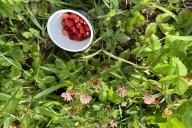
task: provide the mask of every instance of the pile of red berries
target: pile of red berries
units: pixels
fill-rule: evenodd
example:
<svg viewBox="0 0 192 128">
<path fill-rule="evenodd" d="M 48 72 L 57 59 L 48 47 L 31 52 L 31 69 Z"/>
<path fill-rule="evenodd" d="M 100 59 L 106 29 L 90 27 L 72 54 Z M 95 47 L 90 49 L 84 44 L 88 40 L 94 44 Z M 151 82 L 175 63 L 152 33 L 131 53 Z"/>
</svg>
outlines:
<svg viewBox="0 0 192 128">
<path fill-rule="evenodd" d="M 70 39 L 73 40 L 81 41 L 85 39 L 90 37 L 90 29 L 88 25 L 85 21 L 84 19 L 73 13 L 64 13 L 62 16 L 63 33 L 65 36 L 69 36 Z"/>
</svg>

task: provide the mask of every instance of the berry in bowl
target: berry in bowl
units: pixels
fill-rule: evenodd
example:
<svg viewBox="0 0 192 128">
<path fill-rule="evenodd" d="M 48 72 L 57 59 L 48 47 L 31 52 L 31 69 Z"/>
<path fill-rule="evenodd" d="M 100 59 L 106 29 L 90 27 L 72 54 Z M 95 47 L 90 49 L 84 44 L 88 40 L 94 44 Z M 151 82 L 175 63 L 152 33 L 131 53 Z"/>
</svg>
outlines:
<svg viewBox="0 0 192 128">
<path fill-rule="evenodd" d="M 93 31 L 92 27 L 90 23 L 86 17 L 80 13 L 76 11 L 68 9 L 62 9 L 64 10 L 60 10 L 52 14 L 48 21 L 47 26 L 48 33 L 51 39 L 56 45 L 65 50 L 73 52 L 77 52 L 82 51 L 89 47 L 92 42 L 93 38 Z"/>
</svg>

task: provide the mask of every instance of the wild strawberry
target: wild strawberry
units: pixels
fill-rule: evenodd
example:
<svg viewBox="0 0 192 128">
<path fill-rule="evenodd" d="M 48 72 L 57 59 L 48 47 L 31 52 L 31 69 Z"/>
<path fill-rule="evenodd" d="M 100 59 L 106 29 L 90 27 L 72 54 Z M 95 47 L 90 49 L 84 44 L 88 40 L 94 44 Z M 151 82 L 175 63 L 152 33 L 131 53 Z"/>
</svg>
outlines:
<svg viewBox="0 0 192 128">
<path fill-rule="evenodd" d="M 85 25 L 84 27 L 87 32 L 90 32 L 90 29 L 88 25 Z"/>
<path fill-rule="evenodd" d="M 85 39 L 83 36 L 82 36 L 80 37 L 76 40 L 81 41 Z"/>
<path fill-rule="evenodd" d="M 74 26 L 74 22 L 72 20 L 66 19 L 68 20 L 65 20 L 66 25 L 69 27 L 70 27 Z"/>
<path fill-rule="evenodd" d="M 90 32 L 85 32 L 84 35 L 85 39 L 86 38 L 90 37 Z"/>
<path fill-rule="evenodd" d="M 71 14 L 70 13 L 69 18 L 74 20 L 75 19 L 78 17 L 76 14 Z"/>
<path fill-rule="evenodd" d="M 68 31 L 67 30 L 63 30 L 63 35 L 68 36 Z"/>
<path fill-rule="evenodd" d="M 76 24 L 76 28 L 80 29 L 79 28 L 82 26 L 80 25 L 82 24 L 78 23 Z"/>
<path fill-rule="evenodd" d="M 83 27 L 81 26 L 80 25 L 79 32 L 82 34 L 85 32 Z"/>
<path fill-rule="evenodd" d="M 65 27 L 64 30 L 66 30 L 68 32 L 68 36 L 74 34 L 70 28 L 65 29 Z"/>
<path fill-rule="evenodd" d="M 79 17 L 78 17 L 74 19 L 74 21 L 76 24 L 79 23 L 80 19 Z"/>
<path fill-rule="evenodd" d="M 83 37 L 83 34 L 79 33 L 77 33 L 78 38 Z"/>
<path fill-rule="evenodd" d="M 67 19 L 69 18 L 69 14 L 66 13 L 62 15 L 62 18 L 66 20 Z"/>
<path fill-rule="evenodd" d="M 82 24 L 85 22 L 84 19 L 80 18 L 80 21 L 78 21 Z"/>
<path fill-rule="evenodd" d="M 69 38 L 72 40 L 77 40 L 78 39 L 77 35 L 73 34 L 69 35 Z"/>
<path fill-rule="evenodd" d="M 71 29 L 73 33 L 77 33 L 78 32 L 76 28 L 76 27 L 73 26 Z"/>
</svg>

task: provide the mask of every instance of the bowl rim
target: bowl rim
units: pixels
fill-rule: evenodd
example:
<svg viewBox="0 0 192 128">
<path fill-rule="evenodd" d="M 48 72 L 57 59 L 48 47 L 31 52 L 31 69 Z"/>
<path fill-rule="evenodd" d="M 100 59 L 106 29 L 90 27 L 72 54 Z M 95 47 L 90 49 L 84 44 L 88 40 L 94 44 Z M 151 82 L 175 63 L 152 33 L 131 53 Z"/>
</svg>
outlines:
<svg viewBox="0 0 192 128">
<path fill-rule="evenodd" d="M 53 13 L 49 18 L 47 24 L 47 28 L 48 34 L 52 41 L 59 47 L 67 51 L 73 52 L 77 52 L 82 51 L 89 47 L 93 40 L 93 29 L 91 24 L 87 18 L 82 14 L 77 11 L 70 9 L 62 9 L 60 10 L 59 10 Z M 50 25 L 49 25 L 52 20 L 55 16 L 60 14 L 63 13 L 67 13 L 69 12 L 73 13 L 79 16 L 85 20 L 89 27 L 91 31 L 91 36 L 88 38 L 90 38 L 88 43 L 83 47 L 78 49 L 74 49 L 64 48 L 66 47 L 62 45 L 62 46 L 59 44 L 57 42 L 54 38 L 52 38 L 50 29 Z"/>
</svg>

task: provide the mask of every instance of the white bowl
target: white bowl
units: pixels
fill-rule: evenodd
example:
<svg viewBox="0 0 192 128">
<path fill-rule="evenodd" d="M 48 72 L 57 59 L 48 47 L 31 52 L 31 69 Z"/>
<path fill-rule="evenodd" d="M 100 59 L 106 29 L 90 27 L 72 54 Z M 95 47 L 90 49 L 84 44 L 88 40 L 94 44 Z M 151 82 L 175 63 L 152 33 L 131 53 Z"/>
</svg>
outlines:
<svg viewBox="0 0 192 128">
<path fill-rule="evenodd" d="M 58 46 L 63 49 L 71 52 L 75 52 L 82 51 L 89 47 L 92 42 L 93 38 L 93 29 L 90 23 L 87 18 L 80 13 L 76 11 L 69 9 L 65 9 L 57 11 L 56 12 L 52 14 L 48 21 L 47 26 L 48 33 L 52 41 Z M 69 12 L 73 13 L 79 16 L 85 20 L 90 28 L 91 32 L 91 36 L 88 38 L 82 41 L 80 41 L 70 40 L 68 36 L 64 36 L 62 32 L 63 28 L 62 23 L 62 16 L 64 13 L 68 13 Z"/>
</svg>

